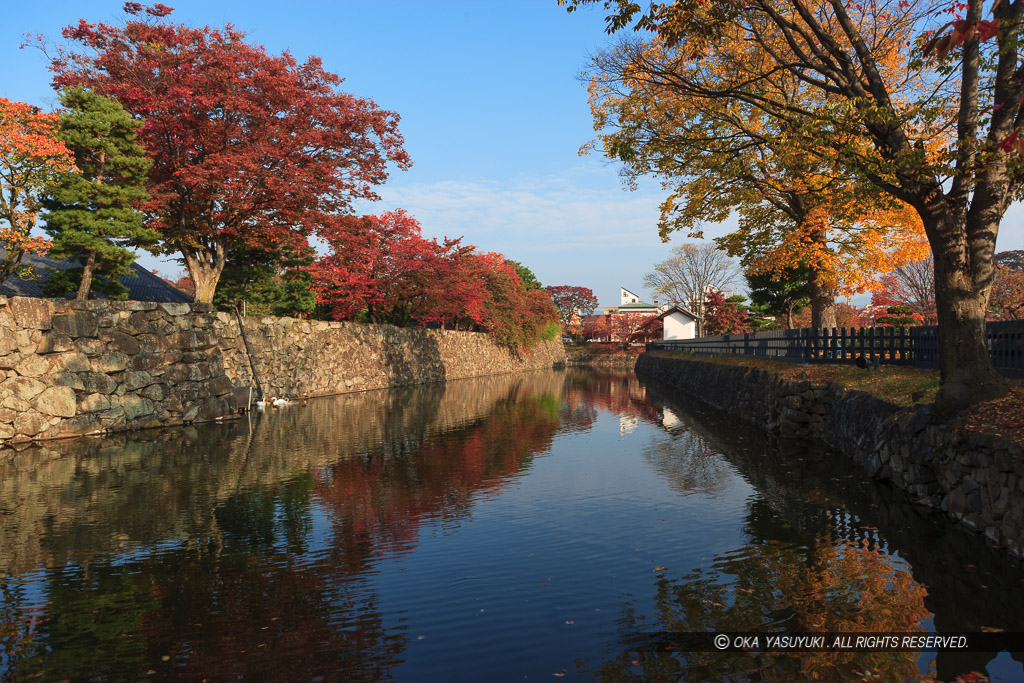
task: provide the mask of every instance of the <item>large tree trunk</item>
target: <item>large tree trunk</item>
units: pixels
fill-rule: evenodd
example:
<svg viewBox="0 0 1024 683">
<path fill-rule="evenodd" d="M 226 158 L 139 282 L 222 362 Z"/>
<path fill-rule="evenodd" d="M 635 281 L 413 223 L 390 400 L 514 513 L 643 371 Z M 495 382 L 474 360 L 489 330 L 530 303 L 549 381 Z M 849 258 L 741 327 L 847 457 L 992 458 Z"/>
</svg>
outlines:
<svg viewBox="0 0 1024 683">
<path fill-rule="evenodd" d="M 965 219 L 944 211 L 944 215 L 924 222 L 935 257 L 935 289 L 938 324 L 940 374 L 942 383 L 936 398 L 936 406 L 941 415 L 948 417 L 974 403 L 1004 395 L 1008 390 L 1008 383 L 994 368 L 985 338 L 985 319 L 994 271 L 992 259 L 998 222 L 990 226 L 969 226 L 964 228 L 954 225 L 954 221 Z"/>
<path fill-rule="evenodd" d="M 76 295 L 76 300 L 81 301 L 88 299 L 89 294 L 93 277 L 93 273 L 95 265 L 96 251 L 90 251 L 83 269 L 82 277 Z"/>
<path fill-rule="evenodd" d="M 835 309 L 834 292 L 823 280 L 821 274 L 811 268 L 810 286 L 811 320 L 811 328 L 832 328 L 837 326 Z"/>
<path fill-rule="evenodd" d="M 210 248 L 182 248 L 182 254 L 195 288 L 194 301 L 201 303 L 211 303 L 218 283 L 225 264 L 225 248 L 220 242 L 214 242 Z"/>
</svg>

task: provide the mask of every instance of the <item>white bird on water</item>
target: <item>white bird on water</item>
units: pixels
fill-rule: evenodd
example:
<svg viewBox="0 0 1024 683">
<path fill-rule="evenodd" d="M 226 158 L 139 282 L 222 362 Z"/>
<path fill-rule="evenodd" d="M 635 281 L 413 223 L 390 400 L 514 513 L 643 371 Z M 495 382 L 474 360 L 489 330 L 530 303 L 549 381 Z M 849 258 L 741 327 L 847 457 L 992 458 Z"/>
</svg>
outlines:
<svg viewBox="0 0 1024 683">
<path fill-rule="evenodd" d="M 289 401 L 285 400 L 287 399 L 275 397 L 271 399 L 271 404 L 275 407 L 281 407 L 287 405 Z"/>
</svg>

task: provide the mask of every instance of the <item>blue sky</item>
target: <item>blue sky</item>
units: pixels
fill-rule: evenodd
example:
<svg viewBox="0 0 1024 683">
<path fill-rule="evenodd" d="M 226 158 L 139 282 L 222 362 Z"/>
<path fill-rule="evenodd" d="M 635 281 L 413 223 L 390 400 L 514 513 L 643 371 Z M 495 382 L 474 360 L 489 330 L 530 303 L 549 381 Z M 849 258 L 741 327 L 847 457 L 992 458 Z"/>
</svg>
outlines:
<svg viewBox="0 0 1024 683">
<path fill-rule="evenodd" d="M 665 245 L 657 236 L 656 221 L 662 193 L 656 182 L 643 183 L 636 192 L 623 190 L 616 168 L 598 156 L 580 157 L 577 150 L 594 135 L 584 86 L 578 79 L 589 55 L 606 44 L 601 9 L 568 14 L 553 0 L 403 0 L 292 2 L 164 0 L 175 9 L 171 19 L 188 24 L 222 26 L 229 22 L 274 54 L 288 49 L 301 61 L 310 54 L 322 57 L 325 68 L 345 78 L 343 89 L 399 113 L 407 150 L 415 163 L 410 171 L 395 171 L 379 192 L 383 201 L 358 207 L 363 214 L 403 207 L 419 219 L 427 236 L 462 236 L 483 251 L 498 251 L 530 267 L 544 284 L 590 286 L 604 306 L 617 304 L 620 285 L 647 296 L 641 285 L 642 275 L 667 256 L 672 246 L 690 240 L 681 234 Z M 121 1 L 52 0 L 45 3 L 21 3 L 6 7 L 0 33 L 0 96 L 52 108 L 55 101 L 42 55 L 36 49 L 18 49 L 26 32 L 57 39 L 62 27 L 82 19 L 117 23 L 122 18 Z M 1007 215 L 999 249 L 1024 248 L 1018 206 Z M 171 275 L 179 265 L 142 261 Z M 727 233 L 729 225 L 708 227 L 708 238 Z"/>
</svg>

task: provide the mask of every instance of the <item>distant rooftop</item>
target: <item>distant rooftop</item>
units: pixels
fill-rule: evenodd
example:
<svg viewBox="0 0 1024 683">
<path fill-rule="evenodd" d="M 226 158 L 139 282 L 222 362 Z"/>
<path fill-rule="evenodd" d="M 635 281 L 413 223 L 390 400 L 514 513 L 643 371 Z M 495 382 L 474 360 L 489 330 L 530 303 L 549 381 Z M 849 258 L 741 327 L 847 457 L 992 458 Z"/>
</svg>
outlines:
<svg viewBox="0 0 1024 683">
<path fill-rule="evenodd" d="M 138 264 L 134 262 L 131 267 L 137 277 L 126 276 L 119 279 L 120 283 L 128 290 L 128 300 L 167 303 L 189 303 L 194 300 L 189 296 Z M 52 268 L 56 270 L 68 270 L 76 265 L 67 261 L 58 261 L 45 256 L 25 255 L 22 259 L 22 263 L 32 263 L 38 275 L 37 279 L 25 280 L 12 275 L 0 285 L 0 295 L 43 298 L 43 285 L 47 280 L 46 268 Z M 96 298 L 103 296 L 97 293 Z"/>
<path fill-rule="evenodd" d="M 653 304 L 642 302 L 638 302 L 634 303 L 623 304 L 617 307 L 620 309 L 643 309 L 647 308 L 652 309 L 657 307 Z"/>
</svg>

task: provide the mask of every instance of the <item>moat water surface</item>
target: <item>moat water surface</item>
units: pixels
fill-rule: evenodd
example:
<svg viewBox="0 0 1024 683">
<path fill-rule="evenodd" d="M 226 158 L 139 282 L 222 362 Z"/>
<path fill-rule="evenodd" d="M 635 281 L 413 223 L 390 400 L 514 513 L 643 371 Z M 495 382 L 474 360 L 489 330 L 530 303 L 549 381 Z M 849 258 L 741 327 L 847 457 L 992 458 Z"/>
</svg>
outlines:
<svg viewBox="0 0 1024 683">
<path fill-rule="evenodd" d="M 707 653 L 662 647 L 669 632 L 772 630 L 905 632 L 1024 631 L 1024 573 L 985 547 L 980 540 L 908 505 L 898 493 L 866 479 L 819 446 L 773 440 L 633 374 L 567 371 L 524 374 L 319 399 L 228 423 L 0 451 L 0 680 L 398 680 L 403 681 L 544 680 L 906 680 L 931 671 L 944 680 L 975 670 L 1005 681 L 1024 679 L 1023 653 Z"/>
</svg>

